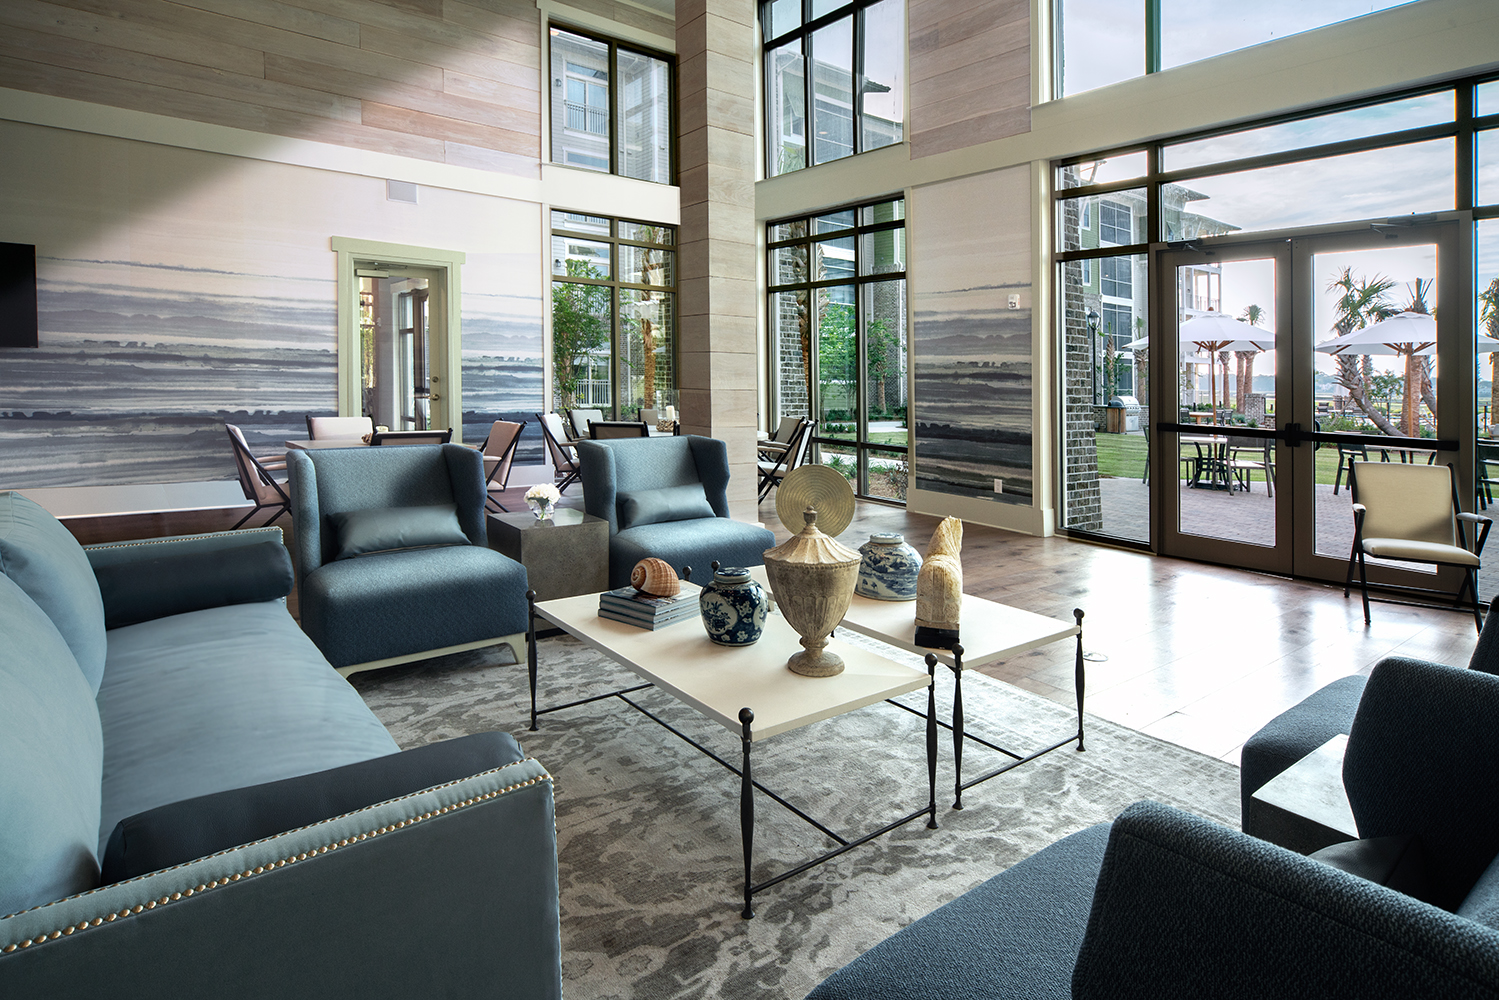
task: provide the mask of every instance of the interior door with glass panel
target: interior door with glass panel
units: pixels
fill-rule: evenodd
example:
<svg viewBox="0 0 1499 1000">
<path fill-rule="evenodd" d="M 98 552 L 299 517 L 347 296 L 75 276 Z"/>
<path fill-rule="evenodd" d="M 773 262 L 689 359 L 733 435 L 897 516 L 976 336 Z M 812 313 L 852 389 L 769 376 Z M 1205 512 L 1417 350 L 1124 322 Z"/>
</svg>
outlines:
<svg viewBox="0 0 1499 1000">
<path fill-rule="evenodd" d="M 393 430 L 421 430 L 452 427 L 443 375 L 447 370 L 446 320 L 443 272 L 427 268 L 390 266 L 373 263 L 359 265 L 355 273 L 360 283 L 360 350 L 361 414 L 372 417 L 375 424 Z"/>
<path fill-rule="evenodd" d="M 1295 416 L 1307 444 L 1296 450 L 1297 477 L 1315 484 L 1297 499 L 1297 522 L 1311 529 L 1298 534 L 1295 560 L 1296 574 L 1342 582 L 1347 572 L 1354 534 L 1350 466 L 1357 461 L 1454 465 L 1465 510 L 1471 508 L 1471 437 L 1473 422 L 1472 343 L 1460 313 L 1465 283 L 1458 260 L 1458 224 L 1416 226 L 1396 223 L 1351 233 L 1295 238 L 1292 263 L 1297 275 L 1296 324 L 1310 334 L 1298 345 L 1304 359 L 1299 388 L 1308 402 Z M 1457 584 L 1408 563 L 1395 565 L 1369 559 L 1369 582 L 1455 590 Z"/>
<path fill-rule="evenodd" d="M 1206 251 L 1163 251 L 1157 254 L 1157 320 L 1148 343 L 1135 345 L 1136 357 L 1145 349 L 1152 355 L 1151 460 L 1162 553 L 1283 573 L 1292 572 L 1291 519 L 1295 482 L 1285 468 L 1285 451 L 1276 436 L 1292 405 L 1286 370 L 1290 340 L 1290 249 L 1282 240 Z"/>
</svg>

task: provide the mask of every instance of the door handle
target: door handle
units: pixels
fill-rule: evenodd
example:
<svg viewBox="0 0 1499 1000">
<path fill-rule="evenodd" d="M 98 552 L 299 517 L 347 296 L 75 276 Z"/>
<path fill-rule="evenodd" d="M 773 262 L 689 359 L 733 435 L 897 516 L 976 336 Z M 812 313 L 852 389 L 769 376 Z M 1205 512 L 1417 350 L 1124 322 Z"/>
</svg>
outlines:
<svg viewBox="0 0 1499 1000">
<path fill-rule="evenodd" d="M 439 401 L 442 397 L 438 394 L 432 393 L 427 398 L 431 401 Z"/>
<path fill-rule="evenodd" d="M 1303 443 L 1302 428 L 1299 423 L 1288 423 L 1283 430 L 1283 439 L 1288 447 L 1297 448 Z"/>
</svg>

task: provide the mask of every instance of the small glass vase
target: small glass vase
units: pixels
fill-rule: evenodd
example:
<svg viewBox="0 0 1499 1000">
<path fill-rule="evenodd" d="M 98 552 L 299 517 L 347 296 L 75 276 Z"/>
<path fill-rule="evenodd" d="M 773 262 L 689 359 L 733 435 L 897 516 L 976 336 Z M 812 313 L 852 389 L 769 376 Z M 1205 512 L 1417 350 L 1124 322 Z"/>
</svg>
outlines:
<svg viewBox="0 0 1499 1000">
<path fill-rule="evenodd" d="M 547 521 L 551 519 L 554 511 L 554 504 L 544 499 L 528 498 L 525 501 L 535 517 L 539 521 Z"/>
</svg>

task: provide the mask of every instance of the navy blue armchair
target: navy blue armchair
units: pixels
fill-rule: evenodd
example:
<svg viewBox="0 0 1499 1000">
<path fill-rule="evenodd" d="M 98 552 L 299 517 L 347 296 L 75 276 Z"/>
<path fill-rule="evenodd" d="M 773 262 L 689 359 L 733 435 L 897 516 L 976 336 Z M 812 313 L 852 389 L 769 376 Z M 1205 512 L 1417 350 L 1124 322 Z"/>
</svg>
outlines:
<svg viewBox="0 0 1499 1000">
<path fill-rule="evenodd" d="M 1426 862 L 1423 892 L 1408 894 L 1159 803 L 1137 802 L 1116 819 L 1065 838 L 907 927 L 830 976 L 811 995 L 812 1000 L 957 997 L 1158 1000 L 1213 998 L 1382 998 L 1499 996 L 1499 774 L 1488 763 L 1492 721 L 1499 712 L 1499 676 L 1392 657 L 1374 667 L 1352 724 L 1344 766 L 1345 783 L 1361 837 L 1415 837 Z"/>
<path fill-rule="evenodd" d="M 729 566 L 762 566 L 764 552 L 775 545 L 774 533 L 758 525 L 730 519 L 726 492 L 729 480 L 726 445 L 720 440 L 697 436 L 581 441 L 577 444 L 587 513 L 609 522 L 609 579 L 611 588 L 627 586 L 633 566 L 648 555 L 661 558 L 680 571 L 683 566 L 692 566 L 692 582 L 703 583 L 711 580 L 711 562 Z"/>
<path fill-rule="evenodd" d="M 295 545 L 301 625 L 327 659 L 343 674 L 492 644 L 509 643 L 519 662 L 524 660 L 527 576 L 524 566 L 488 548 L 484 517 L 485 487 L 481 452 L 452 444 L 395 448 L 358 448 L 290 452 L 288 465 L 294 494 Z"/>
</svg>

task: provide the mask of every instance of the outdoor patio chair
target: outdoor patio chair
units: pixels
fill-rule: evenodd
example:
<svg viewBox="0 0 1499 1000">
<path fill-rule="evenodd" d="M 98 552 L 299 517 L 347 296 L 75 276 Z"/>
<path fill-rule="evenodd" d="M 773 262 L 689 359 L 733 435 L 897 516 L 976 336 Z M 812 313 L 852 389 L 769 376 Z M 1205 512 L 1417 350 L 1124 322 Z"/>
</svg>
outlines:
<svg viewBox="0 0 1499 1000">
<path fill-rule="evenodd" d="M 445 429 L 388 431 L 376 431 L 372 434 L 370 442 L 372 446 L 416 445 L 444 445 L 451 442 L 452 428 Z"/>
<path fill-rule="evenodd" d="M 1491 487 L 1499 482 L 1499 448 L 1499 442 L 1490 442 L 1478 441 L 1476 445 L 1477 498 L 1481 509 L 1485 509 L 1494 502 Z"/>
<path fill-rule="evenodd" d="M 287 469 L 285 455 L 254 457 L 239 426 L 226 424 L 236 464 L 239 482 L 245 497 L 255 505 L 231 530 L 239 529 L 261 510 L 275 509 L 275 513 L 261 527 L 268 525 L 290 512 L 290 488 L 287 483 L 275 480 L 270 473 Z"/>
<path fill-rule="evenodd" d="M 813 422 L 806 418 L 797 418 L 798 423 L 793 432 L 785 450 L 780 452 L 773 460 L 762 460 L 757 463 L 759 478 L 758 499 L 763 502 L 769 494 L 789 472 L 803 464 L 811 441 Z"/>
<path fill-rule="evenodd" d="M 610 421 L 596 420 L 590 422 L 588 437 L 593 440 L 645 437 L 649 436 L 649 427 L 644 421 Z"/>
<path fill-rule="evenodd" d="M 347 417 L 306 415 L 306 420 L 309 440 L 340 439 L 368 439 L 377 430 L 372 416 Z"/>
<path fill-rule="evenodd" d="M 572 409 L 567 411 L 568 421 L 568 437 L 573 440 L 580 440 L 589 438 L 589 426 L 591 422 L 604 420 L 604 415 L 601 409 L 591 408 L 589 409 Z"/>
<path fill-rule="evenodd" d="M 760 458 L 769 461 L 773 460 L 782 453 L 805 418 L 793 416 L 782 417 L 774 433 L 766 440 L 759 442 Z"/>
<path fill-rule="evenodd" d="M 555 484 L 560 492 L 564 492 L 571 485 L 579 481 L 580 471 L 575 455 L 575 451 L 564 444 L 567 440 L 562 419 L 556 412 L 535 413 L 541 429 L 545 445 L 553 463 Z"/>
<path fill-rule="evenodd" d="M 1356 529 L 1345 584 L 1345 599 L 1349 594 L 1357 567 L 1366 625 L 1370 620 L 1366 557 L 1460 569 L 1463 576 L 1452 607 L 1461 609 L 1467 596 L 1478 628 L 1482 628 L 1482 615 L 1477 596 L 1476 577 L 1482 550 L 1493 521 L 1487 516 L 1461 512 L 1452 465 L 1442 466 L 1359 461 L 1350 464 L 1350 488 Z M 1441 593 L 1417 588 L 1400 588 L 1404 592 Z M 1475 535 L 1470 545 L 1468 534 L 1470 526 Z"/>
<path fill-rule="evenodd" d="M 1275 472 L 1273 456 L 1275 443 L 1274 439 L 1229 435 L 1227 439 L 1227 467 L 1240 487 L 1247 492 L 1252 492 L 1252 476 L 1257 470 L 1265 476 L 1268 497 L 1273 498 Z"/>
<path fill-rule="evenodd" d="M 1369 461 L 1367 446 L 1362 444 L 1350 444 L 1341 442 L 1337 444 L 1338 452 L 1338 462 L 1335 477 L 1333 495 L 1338 494 L 1344 471 L 1348 471 L 1350 485 L 1352 481 L 1351 467 L 1354 460 Z"/>
<path fill-rule="evenodd" d="M 499 501 L 499 496 L 508 486 L 508 479 L 512 468 L 515 450 L 526 422 L 495 421 L 481 448 L 485 471 L 486 497 L 486 510 L 508 512 L 507 508 Z"/>
</svg>

